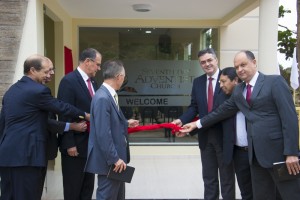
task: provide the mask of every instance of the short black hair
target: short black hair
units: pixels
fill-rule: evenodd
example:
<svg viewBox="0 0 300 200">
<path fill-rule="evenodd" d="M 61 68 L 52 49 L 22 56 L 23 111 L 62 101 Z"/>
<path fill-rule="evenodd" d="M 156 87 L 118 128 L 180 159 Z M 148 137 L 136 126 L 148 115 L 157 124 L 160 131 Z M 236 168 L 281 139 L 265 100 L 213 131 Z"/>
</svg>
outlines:
<svg viewBox="0 0 300 200">
<path fill-rule="evenodd" d="M 80 55 L 79 57 L 79 61 L 82 62 L 83 62 L 88 58 L 92 59 L 96 59 L 96 55 L 99 54 L 101 55 L 96 49 L 92 48 L 88 48 L 84 50 L 83 50 Z"/>
<path fill-rule="evenodd" d="M 227 67 L 223 69 L 222 68 L 221 75 L 227 76 L 232 82 L 236 77 L 238 77 L 236 72 L 236 69 L 233 67 Z M 238 80 L 238 82 L 241 82 L 241 80 L 239 77 Z"/>
<path fill-rule="evenodd" d="M 208 48 L 203 50 L 202 50 L 198 52 L 198 58 L 204 55 L 205 54 L 211 54 L 216 58 L 217 58 L 216 54 L 213 48 Z"/>
</svg>

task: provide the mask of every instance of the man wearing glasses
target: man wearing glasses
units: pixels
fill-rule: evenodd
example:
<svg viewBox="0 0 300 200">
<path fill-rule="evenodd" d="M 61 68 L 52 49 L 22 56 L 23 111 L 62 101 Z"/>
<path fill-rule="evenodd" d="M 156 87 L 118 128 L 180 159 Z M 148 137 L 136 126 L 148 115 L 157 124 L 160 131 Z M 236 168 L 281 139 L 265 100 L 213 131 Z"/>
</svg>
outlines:
<svg viewBox="0 0 300 200">
<path fill-rule="evenodd" d="M 64 200 L 87 199 L 91 199 L 92 197 L 94 186 L 94 175 L 90 173 L 85 173 L 84 171 L 87 155 L 87 150 L 89 134 L 89 128 L 83 133 L 73 131 L 69 131 L 69 133 L 60 136 L 60 145 L 62 168 L 64 195 Z M 101 54 L 95 49 L 89 48 L 82 51 L 79 58 L 79 65 L 76 70 L 68 74 L 61 80 L 58 91 L 58 99 L 73 105 L 78 108 L 88 113 L 90 112 L 90 107 L 92 98 L 97 88 L 96 82 L 93 79 L 100 69 L 102 58 Z M 66 118 L 63 116 L 59 116 L 60 121 L 73 122 L 77 120 L 73 118 Z"/>
</svg>

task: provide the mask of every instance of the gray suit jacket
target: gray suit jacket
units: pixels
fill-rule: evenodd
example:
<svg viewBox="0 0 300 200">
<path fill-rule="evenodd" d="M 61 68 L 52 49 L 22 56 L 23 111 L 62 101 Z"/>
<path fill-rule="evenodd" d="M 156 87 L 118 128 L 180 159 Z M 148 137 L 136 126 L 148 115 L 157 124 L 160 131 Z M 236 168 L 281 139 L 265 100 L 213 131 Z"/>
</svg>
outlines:
<svg viewBox="0 0 300 200">
<path fill-rule="evenodd" d="M 272 167 L 273 163 L 286 160 L 285 156 L 290 155 L 298 156 L 298 151 L 299 135 L 298 120 L 295 108 L 290 91 L 286 82 L 282 76 L 274 75 L 265 75 L 260 73 L 252 92 L 250 105 L 247 103 L 243 95 L 243 91 L 245 87 L 245 83 L 242 83 L 236 87 L 230 99 L 223 104 L 215 111 L 201 119 L 201 123 L 204 127 L 233 115 L 239 110 L 245 115 L 247 122 L 247 128 L 249 148 L 249 157 L 250 163 L 252 163 L 253 155 L 253 150 L 259 163 L 263 167 L 268 168 Z"/>
<path fill-rule="evenodd" d="M 127 132 L 128 123 L 121 110 L 122 109 L 118 110 L 113 98 L 106 87 L 102 85 L 98 90 L 93 98 L 92 102 L 90 116 L 91 114 L 90 127 L 90 133 L 88 145 L 88 156 L 85 171 L 96 174 L 105 175 L 108 173 L 110 165 L 111 165 L 117 162 L 119 158 L 125 161 L 123 162 L 128 162 L 128 155 Z"/>
</svg>

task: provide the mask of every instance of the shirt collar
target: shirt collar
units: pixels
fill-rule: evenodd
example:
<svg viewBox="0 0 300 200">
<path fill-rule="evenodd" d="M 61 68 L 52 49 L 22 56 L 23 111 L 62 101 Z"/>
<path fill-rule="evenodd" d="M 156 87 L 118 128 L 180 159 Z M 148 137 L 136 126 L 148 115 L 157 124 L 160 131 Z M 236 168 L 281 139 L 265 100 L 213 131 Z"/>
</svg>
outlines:
<svg viewBox="0 0 300 200">
<path fill-rule="evenodd" d="M 257 70 L 254 76 L 253 76 L 249 83 L 252 87 L 254 87 L 258 78 L 259 74 Z"/>
<path fill-rule="evenodd" d="M 213 80 L 217 80 L 218 78 L 219 72 L 219 70 L 220 72 L 219 67 L 216 72 L 211 76 L 213 79 Z M 208 80 L 210 76 L 207 75 L 207 80 Z"/>
<path fill-rule="evenodd" d="M 85 81 L 87 81 L 89 78 L 87 74 L 79 67 L 77 67 L 77 69 L 80 74 Z"/>
<path fill-rule="evenodd" d="M 106 87 L 109 91 L 112 96 L 115 97 L 113 96 L 117 93 L 116 92 L 111 86 L 104 82 L 103 83 L 102 85 Z"/>
</svg>

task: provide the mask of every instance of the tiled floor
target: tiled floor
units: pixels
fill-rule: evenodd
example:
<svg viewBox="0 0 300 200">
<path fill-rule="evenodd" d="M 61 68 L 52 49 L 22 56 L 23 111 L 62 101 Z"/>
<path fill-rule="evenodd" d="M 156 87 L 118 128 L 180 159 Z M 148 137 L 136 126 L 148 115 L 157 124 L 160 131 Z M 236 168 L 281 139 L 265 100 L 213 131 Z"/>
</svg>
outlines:
<svg viewBox="0 0 300 200">
<path fill-rule="evenodd" d="M 129 164 L 136 168 L 134 176 L 131 183 L 126 185 L 126 199 L 160 199 L 158 200 L 167 199 L 194 199 L 203 199 L 203 183 L 201 175 L 201 164 L 198 146 L 131 146 L 131 163 Z M 47 177 L 47 192 L 45 189 L 43 196 L 43 200 L 56 200 L 63 199 L 62 180 L 59 158 L 57 158 L 54 170 L 49 169 Z M 236 196 L 238 200 L 240 198 L 238 186 L 236 189 Z M 92 197 L 95 198 L 95 193 Z"/>
</svg>

